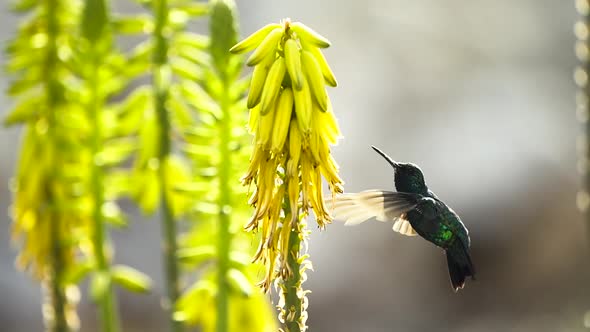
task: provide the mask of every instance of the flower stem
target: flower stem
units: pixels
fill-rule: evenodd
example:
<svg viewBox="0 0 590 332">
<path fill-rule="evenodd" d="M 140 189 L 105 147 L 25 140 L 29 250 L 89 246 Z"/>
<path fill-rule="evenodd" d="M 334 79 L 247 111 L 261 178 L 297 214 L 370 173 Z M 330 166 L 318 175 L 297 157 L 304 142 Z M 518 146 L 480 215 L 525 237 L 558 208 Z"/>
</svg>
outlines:
<svg viewBox="0 0 590 332">
<path fill-rule="evenodd" d="M 217 313 L 216 332 L 228 332 L 228 293 L 229 291 L 226 278 L 229 267 L 229 255 L 231 238 L 230 229 L 230 223 L 231 219 L 229 209 L 232 205 L 231 199 L 230 174 L 232 166 L 232 161 L 230 148 L 231 138 L 231 112 L 230 108 L 231 104 L 229 93 L 230 87 L 227 79 L 224 77 L 220 103 L 222 114 L 222 118 L 219 122 L 220 152 L 221 157 L 219 167 L 219 202 L 218 245 L 217 249 L 218 261 L 218 276 Z"/>
<path fill-rule="evenodd" d="M 165 170 L 165 163 L 171 151 L 171 142 L 170 121 L 166 104 L 170 87 L 170 68 L 168 62 L 168 44 L 164 32 L 169 13 L 167 0 L 154 0 L 153 5 L 156 24 L 153 36 L 155 43 L 153 85 L 154 83 L 155 106 L 160 126 L 159 177 L 162 190 L 161 199 L 162 227 L 164 235 L 163 242 L 163 256 L 165 267 L 167 295 L 166 308 L 169 314 L 170 326 L 170 331 L 177 332 L 183 331 L 182 323 L 173 319 L 173 307 L 179 296 L 179 273 L 176 258 L 177 247 L 176 226 L 168 198 L 166 194 L 167 182 Z"/>
<path fill-rule="evenodd" d="M 287 258 L 287 262 L 290 272 L 286 280 L 284 280 L 283 295 L 285 299 L 284 314 L 284 324 L 283 328 L 285 332 L 301 332 L 302 301 L 304 300 L 301 285 L 302 281 L 301 274 L 301 264 L 299 260 L 300 256 L 301 242 L 302 235 L 299 223 L 294 223 L 291 229 L 289 239 L 289 254 Z"/>
<path fill-rule="evenodd" d="M 60 233 L 60 218 L 54 213 L 51 214 L 51 261 L 52 269 L 49 284 L 50 297 L 53 314 L 50 320 L 46 322 L 51 332 L 66 332 L 70 331 L 66 318 L 66 305 L 67 301 L 65 293 L 60 281 L 64 265 L 62 253 Z"/>
<path fill-rule="evenodd" d="M 92 244 L 96 260 L 96 267 L 99 272 L 110 273 L 110 263 L 107 258 L 105 244 L 107 236 L 102 211 L 101 209 L 105 202 L 103 180 L 104 179 L 102 166 L 96 158 L 92 163 L 91 174 L 91 178 L 92 194 L 94 202 Z M 93 129 L 92 143 L 91 147 L 92 155 L 96 157 L 102 149 L 102 132 L 100 116 L 100 112 L 102 108 L 102 103 L 98 94 L 98 69 L 101 63 L 99 52 L 93 48 L 90 53 L 92 57 L 92 68 L 88 80 L 90 87 L 90 104 L 88 109 Z M 107 332 L 116 332 L 120 331 L 120 325 L 117 313 L 113 287 L 110 284 L 108 289 L 102 298 L 98 300 L 100 322 L 102 326 L 102 331 Z"/>
<path fill-rule="evenodd" d="M 52 210 L 49 220 L 50 222 L 51 263 L 49 281 L 49 287 L 50 297 L 53 315 L 47 323 L 51 331 L 56 332 L 66 332 L 70 331 L 66 317 L 66 310 L 67 300 L 64 288 L 61 283 L 63 273 L 65 266 L 63 254 L 62 240 L 60 235 L 62 230 L 60 216 Z M 59 27 L 57 15 L 58 13 L 58 0 L 46 0 L 44 4 L 47 17 L 47 29 L 48 43 L 44 66 L 45 87 L 44 87 L 47 98 L 47 102 L 50 112 L 49 116 L 50 128 L 55 122 L 55 115 L 53 111 L 57 106 L 59 102 L 59 98 L 56 86 L 56 74 L 54 69 L 57 62 L 57 36 Z M 47 174 L 48 180 L 46 191 L 47 197 L 47 205 L 52 206 L 55 199 L 53 191 L 51 189 L 53 180 L 51 174 Z M 59 153 L 59 149 L 55 149 L 52 153 Z M 51 135 L 51 139 L 55 138 Z"/>
<path fill-rule="evenodd" d="M 300 259 L 301 245 L 301 241 L 303 237 L 302 230 L 304 224 L 300 222 L 299 207 L 297 207 L 294 212 L 291 208 L 288 193 L 284 200 L 284 207 L 285 215 L 292 220 L 290 227 L 288 246 L 287 269 L 288 272 L 286 278 L 282 280 L 282 296 L 284 300 L 284 306 L 281 310 L 281 320 L 283 323 L 283 332 L 301 332 L 304 325 L 301 322 L 302 312 L 305 310 L 302 305 L 302 301 L 304 301 L 304 294 L 301 285 L 303 281 L 301 273 L 302 269 L 302 264 Z M 288 183 L 285 191 L 288 192 Z M 286 220 L 282 222 L 285 225 Z"/>
</svg>

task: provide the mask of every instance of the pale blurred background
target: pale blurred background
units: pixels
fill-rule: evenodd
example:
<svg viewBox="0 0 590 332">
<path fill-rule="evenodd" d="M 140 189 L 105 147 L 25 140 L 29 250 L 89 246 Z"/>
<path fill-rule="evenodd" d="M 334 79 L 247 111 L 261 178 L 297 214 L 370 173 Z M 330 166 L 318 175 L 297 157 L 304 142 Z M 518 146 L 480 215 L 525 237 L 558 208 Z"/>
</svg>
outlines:
<svg viewBox="0 0 590 332">
<path fill-rule="evenodd" d="M 498 331 L 571 332 L 584 330 L 584 315 L 590 307 L 590 273 L 585 224 L 574 206 L 577 186 L 575 139 L 579 128 L 575 118 L 572 73 L 575 64 L 572 29 L 576 16 L 572 1 L 538 0 L 369 0 L 365 1 L 313 0 L 239 0 L 242 35 L 250 34 L 264 24 L 287 17 L 304 22 L 330 39 L 333 46 L 325 53 L 339 81 L 339 88 L 329 90 L 345 139 L 333 150 L 348 191 L 392 187 L 392 169 L 369 148 L 376 144 L 396 159 L 420 164 L 430 188 L 458 212 L 470 231 L 478 279 L 456 294 L 450 288 L 445 259 L 440 250 L 420 239 L 403 237 L 391 231 L 391 225 L 374 222 L 352 227 L 335 224 L 322 233 L 314 229 L 309 248 L 316 272 L 310 272 L 306 287 L 314 292 L 310 296 L 310 331 L 368 332 L 403 331 Z M 165 318 L 158 305 L 163 289 L 159 256 L 159 224 L 154 220 L 138 221 L 127 231 L 115 231 L 116 261 L 126 263 L 150 274 L 158 284 L 150 297 L 121 292 L 119 301 L 127 331 L 165 331 Z M 9 242 L 9 218 L 2 212 L 0 235 L 0 319 L 2 331 L 27 332 L 42 331 L 38 285 L 13 268 L 15 253 Z M 18 148 L 19 128 L 0 130 L 0 212 L 7 211 L 10 200 L 7 183 L 12 175 Z M 1 0 L 0 37 L 3 41 L 12 36 L 19 18 L 6 11 L 7 0 Z M 96 331 L 93 305 L 85 302 L 80 307 L 84 331 Z M 114 0 L 118 10 L 130 9 L 126 0 Z M 11 102 L 0 95 L 3 114 Z M 7 78 L 0 75 L 0 88 L 7 87 Z"/>
</svg>

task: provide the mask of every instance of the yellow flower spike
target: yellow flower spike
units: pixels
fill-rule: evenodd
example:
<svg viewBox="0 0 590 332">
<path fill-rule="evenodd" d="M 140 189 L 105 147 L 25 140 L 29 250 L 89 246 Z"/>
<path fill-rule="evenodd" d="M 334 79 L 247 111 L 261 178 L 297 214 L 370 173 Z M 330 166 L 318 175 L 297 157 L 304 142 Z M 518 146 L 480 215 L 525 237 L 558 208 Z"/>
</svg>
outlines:
<svg viewBox="0 0 590 332">
<path fill-rule="evenodd" d="M 318 47 L 322 48 L 326 48 L 331 45 L 329 41 L 324 37 L 319 34 L 309 27 L 299 22 L 295 22 L 290 24 L 290 29 L 296 33 L 298 37 Z"/>
<path fill-rule="evenodd" d="M 263 27 L 252 34 L 248 37 L 231 48 L 229 52 L 236 54 L 247 52 L 252 50 L 256 48 L 265 38 L 270 32 L 276 29 L 280 29 L 282 25 L 274 23 L 273 24 L 269 24 Z"/>
<path fill-rule="evenodd" d="M 259 285 L 267 292 L 274 282 L 280 289 L 280 317 L 284 331 L 305 330 L 307 300 L 302 285 L 306 278 L 305 270 L 312 265 L 301 252 L 309 233 L 306 229 L 306 218 L 313 211 L 320 229 L 332 221 L 323 200 L 322 183 L 325 178 L 331 191 L 341 191 L 342 182 L 337 173 L 338 168 L 330 154 L 330 144 L 335 144 L 340 134 L 331 106 L 325 85 L 336 86 L 336 79 L 318 47 L 326 47 L 330 44 L 325 38 L 301 23 L 292 23 L 287 19 L 281 23 L 281 28 L 270 31 L 251 56 L 248 64 L 255 66 L 247 103 L 250 110 L 249 129 L 255 138 L 255 147 L 246 176 L 242 180 L 244 185 L 255 184 L 256 188 L 248 200 L 254 207 L 253 215 L 245 228 L 250 231 L 260 230 L 261 239 L 254 259 L 265 264 L 264 278 Z M 242 41 L 236 49 L 241 51 L 254 48 Z"/>
<path fill-rule="evenodd" d="M 276 104 L 275 117 L 272 135 L 272 152 L 276 155 L 282 150 L 288 134 L 293 106 L 293 91 L 289 88 L 285 88 L 281 93 Z"/>
<path fill-rule="evenodd" d="M 262 61 L 267 55 L 275 53 L 284 31 L 282 28 L 276 28 L 270 32 L 251 55 L 246 62 L 248 66 L 252 66 L 256 65 Z"/>
<path fill-rule="evenodd" d="M 267 57 L 262 60 L 262 62 L 255 66 L 252 75 L 250 83 L 250 87 L 247 100 L 247 107 L 251 109 L 252 108 L 259 104 L 266 79 L 270 69 L 276 58 L 274 52 L 267 55 Z"/>
<path fill-rule="evenodd" d="M 282 82 L 286 72 L 286 66 L 284 57 L 280 57 L 275 60 L 270 69 L 263 88 L 261 99 L 260 111 L 262 115 L 264 115 L 269 112 L 270 108 L 273 105 L 280 90 Z"/>
<path fill-rule="evenodd" d="M 312 95 L 322 111 L 326 111 L 328 108 L 328 98 L 325 87 L 325 81 L 320 66 L 314 56 L 308 51 L 302 51 L 302 60 L 303 66 L 305 70 L 306 77 L 309 84 Z"/>
<path fill-rule="evenodd" d="M 299 47 L 297 43 L 294 39 L 287 39 L 284 44 L 284 55 L 286 63 L 287 70 L 289 74 L 294 87 L 297 90 L 301 90 L 303 87 L 303 77 L 301 59 L 301 55 Z"/>
</svg>

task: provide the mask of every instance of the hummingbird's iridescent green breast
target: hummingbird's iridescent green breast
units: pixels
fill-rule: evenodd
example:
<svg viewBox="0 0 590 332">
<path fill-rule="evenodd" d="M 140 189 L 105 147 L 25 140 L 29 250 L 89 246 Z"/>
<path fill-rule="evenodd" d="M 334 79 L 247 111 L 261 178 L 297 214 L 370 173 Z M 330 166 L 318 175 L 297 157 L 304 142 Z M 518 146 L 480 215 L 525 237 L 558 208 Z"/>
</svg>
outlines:
<svg viewBox="0 0 590 332">
<path fill-rule="evenodd" d="M 419 203 L 414 210 L 408 212 L 405 217 L 410 223 L 417 233 L 427 240 L 440 247 L 447 248 L 457 240 L 462 241 L 468 248 L 469 242 L 467 231 L 457 214 L 439 199 L 431 197 L 424 197 Z"/>
<path fill-rule="evenodd" d="M 453 242 L 457 240 L 462 241 L 465 246 L 469 248 L 469 238 L 465 227 L 456 213 L 449 208 L 447 206 L 445 210 L 440 216 L 439 219 L 440 227 L 440 231 L 436 234 L 435 241 L 440 241 L 438 245 L 444 248 L 448 248 Z"/>
</svg>

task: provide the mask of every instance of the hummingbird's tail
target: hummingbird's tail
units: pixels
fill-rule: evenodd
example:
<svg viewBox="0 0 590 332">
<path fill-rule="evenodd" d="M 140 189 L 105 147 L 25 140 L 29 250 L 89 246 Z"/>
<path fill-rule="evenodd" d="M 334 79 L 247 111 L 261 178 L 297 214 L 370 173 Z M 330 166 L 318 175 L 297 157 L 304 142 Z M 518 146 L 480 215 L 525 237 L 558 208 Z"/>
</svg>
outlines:
<svg viewBox="0 0 590 332">
<path fill-rule="evenodd" d="M 475 271 L 470 255 L 462 241 L 455 241 L 446 251 L 447 262 L 452 286 L 455 291 L 464 287 L 465 280 L 468 276 L 475 280 Z"/>
</svg>

